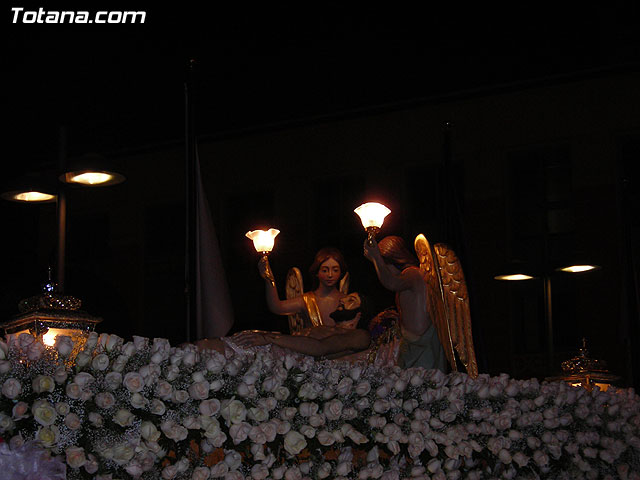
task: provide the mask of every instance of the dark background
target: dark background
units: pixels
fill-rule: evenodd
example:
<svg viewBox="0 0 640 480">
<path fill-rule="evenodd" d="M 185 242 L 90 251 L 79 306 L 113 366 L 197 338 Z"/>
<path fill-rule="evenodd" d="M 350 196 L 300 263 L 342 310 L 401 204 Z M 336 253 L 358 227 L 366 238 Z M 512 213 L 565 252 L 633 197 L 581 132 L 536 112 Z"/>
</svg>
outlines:
<svg viewBox="0 0 640 480">
<path fill-rule="evenodd" d="M 379 309 L 390 305 L 394 298 L 380 288 L 360 250 L 364 234 L 351 210 L 364 201 L 375 197 L 393 209 L 383 233 L 403 235 L 409 242 L 421 231 L 433 242 L 452 241 L 463 255 L 471 293 L 478 356 L 483 372 L 542 377 L 553 372 L 544 364 L 546 339 L 540 283 L 505 285 L 491 279 L 503 266 L 516 259 L 549 272 L 552 264 L 569 256 L 604 257 L 602 270 L 578 280 L 554 276 L 555 364 L 574 355 L 586 335 L 594 357 L 607 360 L 625 385 L 637 385 L 637 268 L 638 108 L 637 73 L 639 48 L 638 10 L 631 1 L 597 7 L 532 5 L 495 11 L 458 5 L 417 10 L 395 7 L 350 9 L 338 4 L 221 7 L 208 10 L 184 5 L 148 8 L 133 3 L 116 8 L 147 11 L 145 25 L 14 25 L 10 8 L 6 8 L 4 182 L 26 172 L 55 171 L 63 137 L 65 158 L 98 152 L 116 163 L 127 176 L 126 184 L 107 189 L 70 191 L 66 291 L 83 299 L 86 310 L 105 319 L 99 330 L 122 335 L 166 336 L 174 342 L 184 341 L 184 171 L 185 83 L 190 60 L 195 60 L 194 104 L 204 180 L 219 237 L 236 316 L 235 328 L 286 327 L 286 321 L 266 313 L 261 282 L 255 272 L 255 253 L 242 234 L 261 225 L 281 229 L 272 259 L 280 285 L 289 266 L 297 265 L 305 272 L 316 250 L 330 243 L 342 248 L 347 257 L 355 288 L 371 296 Z M 17 205 L 2 201 L 1 313 L 4 319 L 15 314 L 17 301 L 37 292 L 55 258 L 55 205 Z M 442 163 L 447 156 L 446 131 L 450 132 L 454 197 Z M 47 4 L 46 10 L 69 8 Z"/>
</svg>

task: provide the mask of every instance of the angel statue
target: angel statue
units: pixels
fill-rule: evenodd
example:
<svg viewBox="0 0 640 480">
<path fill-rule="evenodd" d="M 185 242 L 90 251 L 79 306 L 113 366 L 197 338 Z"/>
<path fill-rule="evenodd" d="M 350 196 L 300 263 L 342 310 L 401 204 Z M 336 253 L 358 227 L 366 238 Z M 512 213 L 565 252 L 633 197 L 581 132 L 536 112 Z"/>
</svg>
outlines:
<svg viewBox="0 0 640 480">
<path fill-rule="evenodd" d="M 295 267 L 289 270 L 287 277 L 286 290 L 287 300 L 279 299 L 274 277 L 267 257 L 263 256 L 259 263 L 259 271 L 265 282 L 267 306 L 271 312 L 280 315 L 288 315 L 291 334 L 300 334 L 310 328 L 322 325 L 334 326 L 336 322 L 332 316 L 340 315 L 337 311 L 341 299 L 347 295 L 349 278 L 343 255 L 339 250 L 331 247 L 326 247 L 317 252 L 309 271 L 315 281 L 314 290 L 304 292 L 301 271 Z"/>
<path fill-rule="evenodd" d="M 398 351 L 398 365 L 404 368 L 419 366 L 428 369 L 447 370 L 447 361 L 453 371 L 458 371 L 454 350 L 470 376 L 476 377 L 478 373 L 472 337 L 468 294 L 460 262 L 454 252 L 444 244 L 436 244 L 433 250 L 423 234 L 416 236 L 414 244 L 417 258 L 408 249 L 401 237 L 391 236 L 383 238 L 380 243 L 365 241 L 364 254 L 374 265 L 378 278 L 384 287 L 396 293 L 396 303 L 399 314 L 399 327 L 400 345 Z"/>
<path fill-rule="evenodd" d="M 267 305 L 272 312 L 281 315 L 289 315 L 289 322 L 292 335 L 256 330 L 240 332 L 229 338 L 200 340 L 196 345 L 201 349 L 211 349 L 224 352 L 226 347 L 237 348 L 258 347 L 268 345 L 273 345 L 312 356 L 330 358 L 344 358 L 367 349 L 370 344 L 370 335 L 365 325 L 366 321 L 361 314 L 363 307 L 363 301 L 357 293 L 347 294 L 348 276 L 344 259 L 340 251 L 334 248 L 323 248 L 317 253 L 314 261 L 309 270 L 317 282 L 315 290 L 303 293 L 302 280 L 299 269 L 295 268 L 290 270 L 287 281 L 287 300 L 279 300 L 275 281 L 266 255 L 259 261 L 259 272 L 265 280 Z"/>
</svg>

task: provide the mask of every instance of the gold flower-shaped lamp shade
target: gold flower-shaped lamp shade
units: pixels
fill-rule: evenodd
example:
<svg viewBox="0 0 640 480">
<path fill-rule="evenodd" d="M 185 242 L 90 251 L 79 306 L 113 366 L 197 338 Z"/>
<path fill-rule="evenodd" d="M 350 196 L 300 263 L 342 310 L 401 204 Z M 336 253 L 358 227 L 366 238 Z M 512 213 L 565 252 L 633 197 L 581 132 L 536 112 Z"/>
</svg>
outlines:
<svg viewBox="0 0 640 480">
<path fill-rule="evenodd" d="M 271 228 L 268 230 L 257 230 L 251 231 L 246 233 L 246 237 L 252 240 L 255 248 L 257 252 L 265 254 L 265 255 L 272 251 L 274 247 L 274 240 L 276 236 L 280 233 L 278 229 Z"/>
</svg>

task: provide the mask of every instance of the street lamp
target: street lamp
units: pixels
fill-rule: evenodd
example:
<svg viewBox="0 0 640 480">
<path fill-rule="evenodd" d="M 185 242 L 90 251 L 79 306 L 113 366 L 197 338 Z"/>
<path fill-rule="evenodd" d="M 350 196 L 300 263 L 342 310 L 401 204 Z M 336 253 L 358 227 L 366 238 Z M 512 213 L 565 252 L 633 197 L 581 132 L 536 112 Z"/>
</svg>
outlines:
<svg viewBox="0 0 640 480">
<path fill-rule="evenodd" d="M 552 285 L 550 272 L 544 272 L 539 277 L 531 273 L 524 265 L 513 265 L 511 268 L 498 275 L 494 276 L 494 280 L 505 281 L 525 281 L 541 279 L 543 283 L 544 313 L 545 322 L 547 330 L 547 344 L 548 368 L 553 369 L 554 342 L 553 327 Z M 563 266 L 554 269 L 553 271 L 577 274 L 597 270 L 599 266 L 586 263 L 568 263 Z"/>
</svg>

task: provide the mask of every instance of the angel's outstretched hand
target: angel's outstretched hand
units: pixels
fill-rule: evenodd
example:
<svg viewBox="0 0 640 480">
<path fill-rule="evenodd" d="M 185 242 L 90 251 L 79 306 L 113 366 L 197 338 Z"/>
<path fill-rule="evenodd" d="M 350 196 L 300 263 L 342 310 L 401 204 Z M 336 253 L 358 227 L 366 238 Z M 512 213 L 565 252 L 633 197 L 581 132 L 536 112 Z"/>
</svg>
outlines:
<svg viewBox="0 0 640 480">
<path fill-rule="evenodd" d="M 266 280 L 272 283 L 275 283 L 275 279 L 271 270 L 267 255 L 263 255 L 258 264 L 258 269 L 261 277 Z"/>
<path fill-rule="evenodd" d="M 371 239 L 367 238 L 364 242 L 364 257 L 373 262 L 375 257 L 380 255 L 378 245 L 376 240 L 373 236 Z"/>
</svg>

